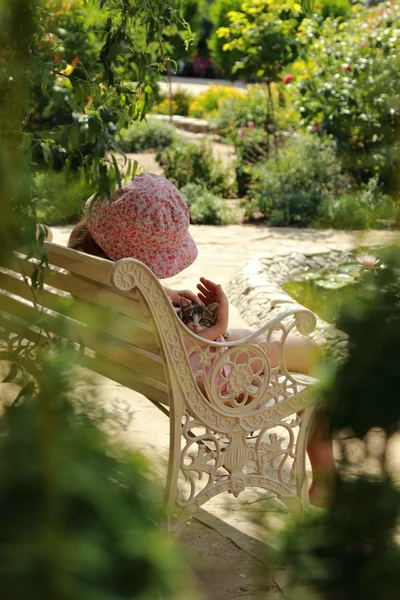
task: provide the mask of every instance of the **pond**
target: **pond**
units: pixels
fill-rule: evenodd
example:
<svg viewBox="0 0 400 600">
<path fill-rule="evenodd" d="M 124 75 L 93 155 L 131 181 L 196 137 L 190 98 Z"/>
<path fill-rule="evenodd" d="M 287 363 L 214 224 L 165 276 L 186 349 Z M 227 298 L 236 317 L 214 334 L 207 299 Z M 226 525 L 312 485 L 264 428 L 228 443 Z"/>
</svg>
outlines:
<svg viewBox="0 0 400 600">
<path fill-rule="evenodd" d="M 358 275 L 360 271 L 360 264 L 357 262 L 338 265 L 336 271 L 324 269 L 316 270 L 308 270 L 297 275 L 291 280 L 282 285 L 283 289 L 292 297 L 304 306 L 310 309 L 321 317 L 325 321 L 335 324 L 342 305 L 353 298 L 359 285 L 358 279 Z"/>
</svg>

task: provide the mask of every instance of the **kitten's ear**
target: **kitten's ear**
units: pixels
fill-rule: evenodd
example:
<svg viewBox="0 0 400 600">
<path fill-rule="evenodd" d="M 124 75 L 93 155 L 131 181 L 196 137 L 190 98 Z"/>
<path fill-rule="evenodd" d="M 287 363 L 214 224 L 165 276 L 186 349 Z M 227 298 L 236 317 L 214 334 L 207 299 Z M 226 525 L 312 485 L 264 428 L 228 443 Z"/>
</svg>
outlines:
<svg viewBox="0 0 400 600">
<path fill-rule="evenodd" d="M 180 301 L 180 308 L 181 310 L 185 310 L 187 307 L 191 305 L 191 301 L 183 296 L 181 296 L 179 297 Z"/>
<path fill-rule="evenodd" d="M 209 310 L 213 313 L 216 314 L 218 312 L 219 306 L 220 306 L 218 302 L 213 302 L 215 303 L 212 303 L 206 307 Z"/>
</svg>

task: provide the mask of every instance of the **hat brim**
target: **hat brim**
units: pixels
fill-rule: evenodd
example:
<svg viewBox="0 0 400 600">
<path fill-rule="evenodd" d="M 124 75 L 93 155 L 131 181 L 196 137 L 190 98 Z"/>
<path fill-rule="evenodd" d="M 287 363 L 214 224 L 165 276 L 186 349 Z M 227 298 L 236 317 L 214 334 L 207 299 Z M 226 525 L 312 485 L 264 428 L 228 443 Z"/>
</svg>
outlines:
<svg viewBox="0 0 400 600">
<path fill-rule="evenodd" d="M 175 245 L 173 249 L 158 249 L 153 252 L 149 252 L 138 260 L 146 264 L 158 279 L 166 279 L 174 276 L 180 273 L 194 262 L 198 255 L 198 250 L 195 241 L 187 230 L 184 235 Z M 108 255 L 112 260 L 116 261 L 125 258 L 138 258 L 133 255 L 129 257 L 126 254 L 122 255 L 117 251 L 115 252 L 111 251 Z"/>
</svg>

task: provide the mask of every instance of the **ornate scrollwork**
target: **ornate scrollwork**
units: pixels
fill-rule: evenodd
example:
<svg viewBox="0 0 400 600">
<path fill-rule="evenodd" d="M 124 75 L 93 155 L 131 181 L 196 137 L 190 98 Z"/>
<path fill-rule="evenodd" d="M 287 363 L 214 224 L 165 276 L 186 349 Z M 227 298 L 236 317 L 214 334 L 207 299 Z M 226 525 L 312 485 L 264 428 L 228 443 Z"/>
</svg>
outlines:
<svg viewBox="0 0 400 600">
<path fill-rule="evenodd" d="M 308 310 L 300 311 L 296 314 L 295 321 L 296 327 L 299 333 L 303 335 L 308 335 L 315 330 L 317 323 L 317 319 L 315 314 Z"/>
<path fill-rule="evenodd" d="M 113 285 L 118 289 L 122 291 L 130 291 L 136 286 L 137 276 L 136 272 L 137 272 L 136 262 L 132 259 L 122 259 L 113 264 L 110 273 L 110 278 Z"/>
</svg>

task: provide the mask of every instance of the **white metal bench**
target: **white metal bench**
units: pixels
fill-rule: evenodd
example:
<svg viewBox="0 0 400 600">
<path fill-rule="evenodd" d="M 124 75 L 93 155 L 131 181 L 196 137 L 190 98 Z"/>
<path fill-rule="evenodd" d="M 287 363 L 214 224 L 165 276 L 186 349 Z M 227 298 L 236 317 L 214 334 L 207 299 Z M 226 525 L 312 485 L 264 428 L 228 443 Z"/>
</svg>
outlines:
<svg viewBox="0 0 400 600">
<path fill-rule="evenodd" d="M 39 309 L 46 320 L 46 327 L 56 336 L 66 337 L 76 343 L 78 364 L 143 394 L 170 417 L 170 448 L 165 500 L 167 510 L 178 510 L 178 519 L 187 518 L 193 509 L 219 493 L 227 491 L 237 495 L 247 487 L 260 487 L 273 492 L 295 512 L 301 512 L 308 504 L 306 472 L 306 442 L 315 407 L 309 378 L 288 372 L 283 361 L 283 346 L 288 333 L 296 328 L 302 334 L 312 331 L 315 326 L 315 315 L 301 306 L 293 306 L 268 323 L 252 336 L 239 342 L 221 344 L 205 341 L 189 331 L 178 318 L 160 283 L 145 265 L 133 259 L 124 259 L 115 263 L 45 241 L 49 266 L 43 290 L 35 290 L 35 301 L 28 280 L 38 260 L 18 254 L 6 265 L 0 266 L 0 310 L 27 340 L 48 339 L 31 324 Z M 269 344 L 279 346 L 280 366 L 271 369 L 269 358 Z M 263 331 L 267 341 L 257 346 L 251 339 Z M 271 332 L 278 329 L 283 333 L 280 342 L 270 341 Z M 196 352 L 199 371 L 193 372 L 189 359 Z"/>
</svg>

